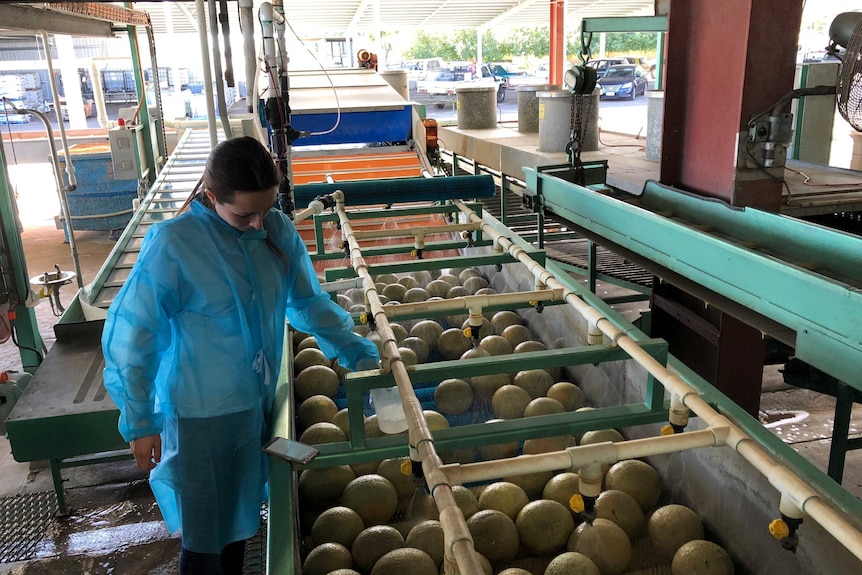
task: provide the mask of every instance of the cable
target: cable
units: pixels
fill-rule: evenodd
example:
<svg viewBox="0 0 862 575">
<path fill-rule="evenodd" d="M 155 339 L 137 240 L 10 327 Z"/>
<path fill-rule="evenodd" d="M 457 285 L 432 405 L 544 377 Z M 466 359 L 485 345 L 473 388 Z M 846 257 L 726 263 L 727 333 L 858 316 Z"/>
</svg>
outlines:
<svg viewBox="0 0 862 575">
<path fill-rule="evenodd" d="M 638 144 L 606 144 L 603 140 L 602 142 L 601 135 L 602 131 L 599 127 L 598 132 L 598 138 L 599 142 L 605 147 L 636 147 L 644 150 L 644 145 Z"/>
<path fill-rule="evenodd" d="M 746 152 L 749 157 L 761 171 L 771 178 L 776 180 L 781 181 L 788 194 L 788 198 L 783 203 L 788 203 L 791 196 L 791 191 L 787 182 L 784 178 L 777 177 L 769 172 L 757 159 L 751 152 L 751 146 L 752 142 L 748 141 L 746 144 Z"/>
<path fill-rule="evenodd" d="M 810 181 L 811 177 L 801 171 L 795 170 L 789 167 L 785 167 L 786 170 L 795 173 L 804 177 L 803 184 L 814 187 L 857 187 L 862 186 L 862 182 L 834 183 L 814 183 Z"/>
<path fill-rule="evenodd" d="M 38 350 L 34 348 L 27 346 L 23 346 L 19 343 L 16 334 L 15 319 L 15 312 L 11 310 L 8 313 L 8 319 L 10 327 L 11 337 L 14 345 L 20 349 L 28 350 L 34 352 L 38 357 L 39 364 L 43 361 L 44 357 L 42 353 Z"/>
</svg>

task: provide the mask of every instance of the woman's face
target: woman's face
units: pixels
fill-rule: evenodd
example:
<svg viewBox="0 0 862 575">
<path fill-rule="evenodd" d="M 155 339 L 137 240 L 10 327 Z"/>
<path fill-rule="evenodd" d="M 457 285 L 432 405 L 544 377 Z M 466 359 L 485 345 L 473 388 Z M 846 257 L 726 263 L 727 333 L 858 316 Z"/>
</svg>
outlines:
<svg viewBox="0 0 862 575">
<path fill-rule="evenodd" d="M 232 203 L 218 203 L 214 195 L 209 189 L 205 191 L 219 216 L 230 225 L 240 231 L 246 231 L 252 229 L 262 229 L 265 216 L 275 202 L 277 191 L 277 185 L 269 189 L 257 192 L 238 192 L 234 195 Z"/>
</svg>

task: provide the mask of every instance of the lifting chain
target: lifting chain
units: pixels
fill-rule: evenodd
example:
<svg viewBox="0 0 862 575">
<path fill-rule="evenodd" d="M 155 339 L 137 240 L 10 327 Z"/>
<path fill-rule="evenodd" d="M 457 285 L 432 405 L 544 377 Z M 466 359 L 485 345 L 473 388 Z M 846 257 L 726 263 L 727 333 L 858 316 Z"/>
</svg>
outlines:
<svg viewBox="0 0 862 575">
<path fill-rule="evenodd" d="M 566 147 L 569 164 L 575 172 L 575 183 L 583 185 L 584 181 L 583 166 L 581 160 L 581 154 L 586 133 L 586 130 L 589 125 L 589 119 L 587 116 L 591 110 L 592 104 L 590 94 L 580 95 L 573 92 L 571 96 L 570 135 L 570 139 Z M 584 102 L 588 97 L 590 100 L 589 104 L 585 106 Z"/>
</svg>

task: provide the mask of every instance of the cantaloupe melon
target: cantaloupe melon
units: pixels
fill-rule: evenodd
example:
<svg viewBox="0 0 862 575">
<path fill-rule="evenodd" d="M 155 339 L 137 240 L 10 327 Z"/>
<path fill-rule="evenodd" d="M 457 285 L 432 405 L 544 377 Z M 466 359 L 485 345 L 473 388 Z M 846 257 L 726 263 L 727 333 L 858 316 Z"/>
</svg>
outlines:
<svg viewBox="0 0 862 575">
<path fill-rule="evenodd" d="M 422 550 L 406 547 L 391 551 L 380 558 L 375 564 L 370 575 L 403 575 L 408 573 L 411 575 L 437 575 L 437 567 L 432 559 Z"/>
<path fill-rule="evenodd" d="M 512 353 L 513 348 L 507 339 L 498 335 L 489 335 L 482 338 L 479 345 L 492 356 L 507 355 Z"/>
<path fill-rule="evenodd" d="M 623 530 L 613 522 L 598 517 L 591 523 L 583 523 L 575 528 L 567 544 L 567 551 L 578 552 L 590 558 L 599 569 L 602 575 L 618 575 L 623 573 L 631 558 L 631 543 Z"/>
<path fill-rule="evenodd" d="M 323 353 L 322 351 L 316 348 L 306 348 L 297 353 L 294 357 L 294 361 L 293 366 L 295 375 L 299 373 L 306 368 L 312 365 L 321 365 L 330 366 L 331 362 Z"/>
<path fill-rule="evenodd" d="M 429 292 L 425 289 L 421 287 L 411 288 L 412 289 L 407 290 L 403 297 L 403 303 L 414 303 L 423 302 L 427 300 L 430 296 Z"/>
<path fill-rule="evenodd" d="M 451 378 L 440 382 L 434 392 L 434 401 L 437 411 L 447 415 L 459 415 L 468 412 L 472 406 L 474 401 L 474 392 L 470 384 L 461 379 Z"/>
<path fill-rule="evenodd" d="M 570 382 L 562 381 L 553 384 L 548 390 L 546 396 L 556 400 L 563 406 L 566 411 L 574 411 L 584 406 L 584 396 L 582 390 L 576 385 Z"/>
<path fill-rule="evenodd" d="M 407 547 L 418 549 L 426 553 L 434 562 L 438 568 L 442 563 L 444 554 L 444 533 L 440 522 L 436 520 L 427 520 L 419 523 L 412 527 L 408 533 L 405 542 Z"/>
<path fill-rule="evenodd" d="M 513 384 L 527 391 L 532 399 L 544 397 L 554 382 L 548 372 L 542 369 L 521 370 L 516 374 L 513 380 Z"/>
<path fill-rule="evenodd" d="M 612 521 L 623 529 L 632 542 L 643 535 L 646 525 L 646 519 L 642 509 L 635 499 L 626 493 L 618 490 L 610 489 L 602 492 L 597 499 L 595 505 L 597 516 Z"/>
<path fill-rule="evenodd" d="M 341 307 L 346 310 L 350 308 L 353 304 L 350 298 L 345 295 L 341 294 L 336 294 L 336 303 Z"/>
<path fill-rule="evenodd" d="M 564 434 L 566 435 L 530 439 L 525 441 L 523 446 L 522 453 L 526 455 L 531 454 L 549 453 L 550 452 L 561 451 L 565 449 L 576 445 L 575 439 L 572 435 Z"/>
<path fill-rule="evenodd" d="M 458 277 L 450 273 L 442 273 L 438 279 L 447 282 L 450 286 L 460 285 L 460 281 Z"/>
<path fill-rule="evenodd" d="M 297 418 L 300 428 L 304 430 L 316 423 L 325 422 L 331 423 L 333 418 L 338 411 L 337 405 L 330 397 L 323 395 L 314 395 L 302 402 L 297 411 Z"/>
<path fill-rule="evenodd" d="M 508 568 L 500 571 L 498 575 L 533 575 L 531 572 L 524 569 L 518 568 Z"/>
<path fill-rule="evenodd" d="M 398 495 L 392 483 L 382 476 L 375 474 L 370 474 L 357 477 L 345 486 L 341 496 L 341 504 L 357 512 L 363 520 L 365 525 L 377 525 L 387 523 L 395 513 L 398 503 Z"/>
<path fill-rule="evenodd" d="M 405 366 L 411 366 L 419 364 L 418 356 L 412 349 L 404 347 L 399 346 L 398 351 L 402 361 Z"/>
<path fill-rule="evenodd" d="M 444 429 L 448 429 L 450 425 L 447 419 L 441 413 L 431 410 L 423 410 L 423 414 L 430 431 L 434 431 Z"/>
<path fill-rule="evenodd" d="M 627 493 L 635 499 L 645 513 L 653 509 L 656 505 L 661 494 L 662 479 L 649 464 L 639 460 L 625 460 L 616 463 L 609 469 L 605 477 L 605 484 L 607 489 L 619 490 Z"/>
<path fill-rule="evenodd" d="M 523 417 L 524 410 L 531 400 L 529 393 L 522 388 L 511 384 L 504 384 L 497 389 L 493 394 L 491 402 L 492 408 L 496 417 L 502 419 L 515 419 Z"/>
<path fill-rule="evenodd" d="M 529 341 L 533 338 L 531 331 L 525 325 L 511 325 L 503 329 L 500 335 L 509 341 L 513 348 L 513 351 L 519 345 L 524 342 Z"/>
<path fill-rule="evenodd" d="M 460 358 L 462 360 L 466 360 L 474 358 L 489 357 L 491 356 L 488 352 L 477 345 L 475 345 L 463 353 Z"/>
<path fill-rule="evenodd" d="M 426 270 L 418 270 L 410 273 L 411 276 L 417 281 L 418 287 L 425 287 L 428 283 L 434 279 L 430 271 Z"/>
<path fill-rule="evenodd" d="M 461 329 L 451 328 L 442 332 L 439 336 L 437 342 L 437 349 L 444 360 L 454 360 L 460 358 L 462 354 L 472 347 L 470 339 L 466 337 Z"/>
<path fill-rule="evenodd" d="M 480 510 L 494 510 L 499 511 L 507 515 L 510 519 L 515 520 L 519 513 L 530 501 L 527 495 L 521 487 L 510 482 L 499 481 L 490 484 L 484 489 L 478 499 L 478 505 Z"/>
<path fill-rule="evenodd" d="M 299 441 L 309 445 L 317 445 L 329 443 L 334 443 L 346 441 L 346 437 L 343 431 L 337 425 L 327 422 L 320 422 L 312 425 L 305 429 L 300 436 Z"/>
<path fill-rule="evenodd" d="M 544 487 L 541 495 L 542 499 L 546 499 L 556 501 L 571 511 L 569 504 L 571 497 L 579 492 L 579 478 L 577 473 L 571 472 L 563 472 L 555 475 L 548 481 Z"/>
<path fill-rule="evenodd" d="M 502 387 L 509 384 L 510 380 L 508 374 L 501 373 L 489 374 L 471 377 L 466 379 L 473 389 L 475 398 L 474 401 L 483 406 L 491 405 L 494 394 Z"/>
<path fill-rule="evenodd" d="M 518 531 L 513 520 L 503 513 L 495 510 L 481 510 L 471 516 L 467 521 L 467 526 L 474 541 L 474 549 L 483 555 L 492 563 L 508 561 L 514 558 L 518 551 L 519 545 Z"/>
<path fill-rule="evenodd" d="M 477 450 L 482 460 L 491 460 L 512 457 L 517 454 L 519 446 L 518 441 L 481 446 L 477 446 Z M 492 423 L 502 421 L 502 419 L 492 419 L 485 422 L 487 423 Z"/>
<path fill-rule="evenodd" d="M 503 480 L 508 481 L 520 486 L 527 494 L 531 500 L 539 497 L 546 483 L 550 480 L 553 475 L 552 471 L 540 471 L 521 475 L 515 475 L 504 477 Z"/>
<path fill-rule="evenodd" d="M 349 465 L 353 470 L 357 478 L 358 477 L 372 474 L 376 474 L 381 460 L 370 460 L 372 461 L 356 462 Z"/>
<path fill-rule="evenodd" d="M 602 575 L 599 569 L 593 561 L 588 557 L 580 553 L 574 552 L 565 552 L 553 558 L 545 570 L 544 575 Z"/>
<path fill-rule="evenodd" d="M 407 337 L 400 343 L 400 347 L 410 349 L 415 355 L 418 363 L 424 363 L 428 360 L 430 353 L 430 346 L 422 339 L 418 337 Z"/>
<path fill-rule="evenodd" d="M 523 325 L 524 321 L 519 314 L 513 311 L 504 310 L 496 312 L 492 317 L 491 324 L 494 329 L 494 333 L 501 336 L 506 327 L 513 325 Z"/>
<path fill-rule="evenodd" d="M 303 332 L 292 330 L 292 340 L 294 352 L 297 353 L 299 350 L 299 344 L 305 339 L 310 336 L 310 334 Z"/>
<path fill-rule="evenodd" d="M 541 499 L 529 503 L 520 510 L 515 521 L 521 545 L 528 551 L 537 555 L 546 555 L 562 550 L 566 545 L 575 525 L 572 515 L 568 508 L 555 501 Z"/>
<path fill-rule="evenodd" d="M 294 382 L 294 393 L 298 401 L 301 402 L 314 395 L 325 395 L 329 397 L 334 397 L 339 387 L 340 382 L 338 376 L 334 370 L 327 366 L 319 365 L 313 365 L 306 368 L 295 377 Z"/>
<path fill-rule="evenodd" d="M 482 277 L 481 273 L 478 269 L 474 267 L 462 269 L 458 274 L 459 281 L 462 285 L 466 280 L 472 277 Z"/>
<path fill-rule="evenodd" d="M 413 277 L 409 275 L 405 275 L 398 279 L 398 283 L 402 284 L 406 289 L 410 289 L 415 287 L 419 287 L 418 281 Z"/>
<path fill-rule="evenodd" d="M 392 283 L 387 285 L 383 290 L 382 295 L 386 296 L 390 301 L 401 302 L 403 299 L 407 291 L 407 289 L 403 284 L 399 283 Z"/>
<path fill-rule="evenodd" d="M 302 569 L 303 575 L 327 575 L 335 570 L 345 568 L 351 568 L 353 564 L 350 551 L 342 545 L 335 543 L 325 543 L 312 549 L 303 563 Z"/>
<path fill-rule="evenodd" d="M 402 534 L 392 526 L 386 525 L 376 525 L 365 529 L 357 536 L 351 548 L 352 560 L 357 569 L 364 573 L 369 573 L 380 558 L 393 550 L 403 548 L 405 543 Z"/>
<path fill-rule="evenodd" d="M 732 559 L 722 547 L 709 541 L 701 540 L 693 540 L 681 546 L 674 555 L 671 566 L 671 575 L 734 575 L 735 571 Z"/>
<path fill-rule="evenodd" d="M 327 575 L 362 575 L 358 572 L 353 569 L 338 569 L 334 571 L 332 571 Z"/>
<path fill-rule="evenodd" d="M 369 416 L 364 417 L 364 429 L 366 438 L 373 438 L 385 436 L 380 429 L 377 420 L 377 416 L 378 415 L 374 414 Z"/>
<path fill-rule="evenodd" d="M 526 407 L 524 411 L 524 417 L 529 417 L 563 413 L 565 412 L 564 406 L 557 401 L 548 397 L 537 397 L 530 402 Z"/>
<path fill-rule="evenodd" d="M 387 284 L 396 283 L 399 279 L 397 275 L 393 273 L 385 273 L 383 274 L 379 274 L 373 277 L 374 282 L 376 283 L 378 282 Z"/>
<path fill-rule="evenodd" d="M 400 344 L 403 340 L 407 338 L 409 334 L 408 330 L 398 323 L 390 323 L 390 327 L 392 330 L 398 344 Z"/>
<path fill-rule="evenodd" d="M 338 543 L 349 549 L 360 532 L 365 528 L 361 517 L 352 509 L 342 506 L 337 506 L 324 510 L 314 522 L 311 531 L 311 536 L 315 545 L 320 545 L 324 543 Z"/>
<path fill-rule="evenodd" d="M 377 467 L 377 474 L 389 480 L 395 489 L 399 499 L 405 499 L 413 496 L 416 489 L 416 484 L 413 479 L 411 474 L 404 474 L 402 471 L 402 465 L 409 461 L 409 457 L 401 457 L 399 458 L 391 458 L 382 460 Z"/>
<path fill-rule="evenodd" d="M 477 498 L 470 489 L 462 485 L 454 485 L 452 489 L 453 496 L 457 505 L 466 519 L 472 516 L 479 510 L 479 506 Z"/>
<path fill-rule="evenodd" d="M 336 414 L 331 418 L 331 422 L 339 427 L 344 433 L 346 438 L 349 439 L 350 437 L 349 424 L 349 413 L 347 407 L 336 412 Z"/>
<path fill-rule="evenodd" d="M 443 327 L 436 321 L 432 320 L 422 320 L 414 325 L 409 332 L 409 337 L 418 337 L 428 344 L 430 352 L 437 350 L 438 339 L 444 331 Z"/>
<path fill-rule="evenodd" d="M 345 488 L 356 476 L 352 468 L 347 465 L 342 465 L 323 468 L 307 469 L 302 472 L 298 481 L 298 492 L 300 500 L 306 505 L 313 509 L 323 509 L 337 504 Z"/>
<path fill-rule="evenodd" d="M 625 440 L 624 436 L 618 431 L 614 429 L 602 429 L 600 430 L 593 430 L 585 432 L 582 436 L 580 442 L 581 445 L 590 445 L 607 442 L 615 443 Z"/>
<path fill-rule="evenodd" d="M 462 285 L 472 294 L 476 294 L 477 291 L 484 288 L 488 288 L 489 282 L 483 277 L 472 277 L 465 280 Z"/>
<path fill-rule="evenodd" d="M 311 348 L 315 348 L 320 349 L 314 336 L 308 335 L 300 341 L 297 345 L 296 350 L 297 353 L 305 349 Z"/>
<path fill-rule="evenodd" d="M 452 286 L 447 282 L 443 280 L 432 280 L 425 288 L 429 295 L 429 297 L 436 297 L 445 298 L 448 291 Z"/>
<path fill-rule="evenodd" d="M 657 508 L 649 517 L 647 521 L 647 532 L 650 540 L 657 554 L 665 560 L 671 560 L 678 549 L 688 542 L 704 539 L 704 530 L 702 522 L 698 515 L 691 509 L 685 506 L 676 504 L 671 504 Z"/>
</svg>

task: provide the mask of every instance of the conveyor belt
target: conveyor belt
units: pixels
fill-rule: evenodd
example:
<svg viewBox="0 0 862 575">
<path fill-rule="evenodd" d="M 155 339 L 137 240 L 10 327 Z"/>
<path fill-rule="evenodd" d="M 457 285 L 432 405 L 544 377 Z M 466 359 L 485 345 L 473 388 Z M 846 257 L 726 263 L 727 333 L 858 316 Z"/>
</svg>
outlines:
<svg viewBox="0 0 862 575">
<path fill-rule="evenodd" d="M 589 268 L 589 241 L 576 233 L 567 230 L 565 221 L 551 213 L 546 213 L 543 228 L 545 239 L 544 247 L 548 258 L 585 270 Z M 599 245 L 596 245 L 596 273 L 623 281 L 648 287 L 652 284 L 653 274 L 628 261 L 623 257 Z M 513 216 L 518 220 L 533 213 L 522 206 L 520 193 L 508 189 L 506 199 L 507 211 L 507 226 L 521 236 L 536 243 L 533 237 L 537 234 L 536 220 L 515 222 L 508 221 Z M 499 219 L 501 215 L 501 204 L 499 196 L 494 198 L 482 200 L 484 208 L 487 212 Z"/>
</svg>

